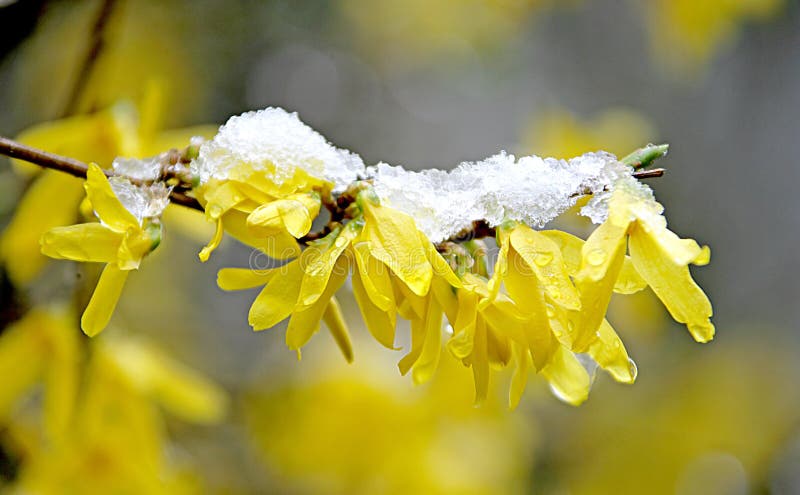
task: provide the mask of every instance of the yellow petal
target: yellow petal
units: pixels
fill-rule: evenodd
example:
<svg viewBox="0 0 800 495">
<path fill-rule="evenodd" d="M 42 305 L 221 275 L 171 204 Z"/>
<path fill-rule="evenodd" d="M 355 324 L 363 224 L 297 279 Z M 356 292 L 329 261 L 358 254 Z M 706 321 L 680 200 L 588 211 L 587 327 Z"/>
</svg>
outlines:
<svg viewBox="0 0 800 495">
<path fill-rule="evenodd" d="M 448 321 L 452 323 L 456 321 L 458 313 L 458 299 L 456 293 L 457 289 L 448 282 L 443 277 L 434 277 L 431 284 L 431 294 L 437 301 L 444 311 Z"/>
<path fill-rule="evenodd" d="M 523 326 L 535 367 L 538 371 L 546 366 L 552 358 L 553 354 L 560 345 L 553 334 L 547 307 L 544 296 L 544 290 L 540 281 L 537 277 L 527 277 L 516 270 L 509 270 L 505 284 L 509 294 L 517 304 L 520 310 L 530 320 Z M 509 262 L 511 266 L 517 266 L 523 263 L 519 254 L 512 250 Z"/>
<path fill-rule="evenodd" d="M 699 286 L 693 280 L 686 264 L 675 263 L 675 258 L 666 250 L 675 244 L 660 245 L 659 241 L 663 239 L 662 235 L 656 236 L 637 225 L 630 234 L 630 249 L 634 264 L 641 275 L 645 279 L 676 321 L 686 324 L 694 339 L 699 342 L 707 342 L 713 338 L 716 329 L 709 319 L 713 313 L 710 301 Z"/>
<path fill-rule="evenodd" d="M 525 390 L 527 383 L 529 371 L 532 364 L 531 356 L 527 349 L 520 346 L 513 346 L 514 358 L 516 365 L 512 378 L 509 394 L 509 408 L 512 410 L 516 409 Z"/>
<path fill-rule="evenodd" d="M 487 285 L 489 293 L 488 298 L 481 302 L 481 306 L 489 305 L 498 295 L 504 279 L 505 279 L 509 270 L 508 261 L 510 246 L 510 238 L 506 230 L 501 228 L 497 230 L 496 238 L 499 248 L 492 276 L 489 280 Z"/>
<path fill-rule="evenodd" d="M 474 346 L 470 358 L 476 390 L 475 403 L 479 404 L 485 401 L 488 393 L 489 381 L 489 364 L 488 353 L 487 330 L 483 320 L 480 316 L 476 321 L 475 329 Z"/>
<path fill-rule="evenodd" d="M 558 230 L 544 230 L 539 232 L 559 246 L 565 266 L 569 274 L 573 276 L 579 271 L 581 262 L 581 254 L 584 243 L 584 240 L 574 235 Z"/>
<path fill-rule="evenodd" d="M 209 258 L 212 252 L 218 247 L 222 240 L 224 232 L 223 223 L 222 217 L 216 220 L 216 226 L 214 235 L 207 245 L 197 254 L 199 258 L 202 262 L 206 262 Z"/>
<path fill-rule="evenodd" d="M 453 324 L 454 334 L 447 344 L 447 348 L 455 358 L 463 360 L 467 358 L 472 352 L 474 344 L 475 327 L 478 316 L 478 308 L 479 300 L 478 295 L 471 291 L 464 289 L 458 291 L 457 295 L 458 301 L 458 311 L 457 316 Z"/>
<path fill-rule="evenodd" d="M 489 363 L 494 368 L 500 370 L 506 368 L 512 357 L 511 347 L 513 343 L 506 333 L 489 324 L 489 320 L 486 318 L 487 338 L 487 347 Z"/>
<path fill-rule="evenodd" d="M 664 255 L 669 257 L 673 264 L 680 265 L 687 265 L 691 263 L 699 265 L 706 265 L 710 260 L 710 251 L 707 246 L 701 247 L 694 239 L 683 239 L 678 236 L 667 228 L 666 221 L 663 216 L 648 215 L 643 218 L 639 217 L 638 226 L 655 239 L 653 240 L 660 245 Z"/>
<path fill-rule="evenodd" d="M 418 360 L 415 362 L 412 373 L 412 377 L 415 383 L 419 384 L 424 383 L 432 378 L 437 368 L 441 354 L 442 322 L 443 311 L 435 298 L 429 296 L 427 312 L 424 324 L 424 342 Z"/>
<path fill-rule="evenodd" d="M 210 189 L 205 192 L 204 197 L 206 202 L 205 207 L 205 214 L 209 220 L 216 220 L 222 217 L 226 213 L 247 199 L 247 196 L 241 191 L 236 182 L 228 181 Z"/>
<path fill-rule="evenodd" d="M 129 271 L 118 269 L 114 264 L 108 264 L 104 269 L 81 319 L 81 327 L 85 334 L 91 337 L 96 335 L 106 327 L 112 315 L 122 291 Z"/>
<path fill-rule="evenodd" d="M 351 279 L 352 283 L 353 293 L 363 319 L 369 331 L 378 342 L 389 349 L 394 349 L 394 345 L 396 321 L 396 315 L 395 311 L 387 311 L 378 307 L 369 296 L 362 280 L 363 276 L 360 271 L 354 271 Z"/>
<path fill-rule="evenodd" d="M 340 305 L 335 297 L 331 297 L 323 315 L 323 319 L 326 325 L 343 355 L 348 363 L 352 363 L 354 358 L 352 345 L 349 331 L 343 316 Z"/>
<path fill-rule="evenodd" d="M 614 286 L 614 292 L 627 295 L 636 293 L 647 287 L 647 283 L 638 272 L 633 264 L 632 260 L 629 256 L 625 256 L 623 263 Z"/>
<path fill-rule="evenodd" d="M 296 309 L 298 311 L 315 303 L 321 296 L 324 291 L 336 263 L 340 256 L 358 234 L 360 229 L 357 223 L 350 222 L 344 228 L 336 230 L 321 240 L 310 243 L 300 256 L 300 262 L 303 267 L 304 273 L 301 290 Z M 348 267 L 347 263 L 339 266 Z"/>
<path fill-rule="evenodd" d="M 375 306 L 384 311 L 391 312 L 395 311 L 395 303 L 391 279 L 388 267 L 384 264 L 369 254 L 369 247 L 367 242 L 357 242 L 352 245 L 355 256 L 356 263 L 365 292 Z"/>
<path fill-rule="evenodd" d="M 290 318 L 286 333 L 286 342 L 289 349 L 298 350 L 307 343 L 313 335 L 318 331 L 323 314 L 331 299 L 345 281 L 349 271 L 349 260 L 342 256 L 337 262 L 331 273 L 328 283 L 322 295 L 311 305 L 293 313 Z"/>
<path fill-rule="evenodd" d="M 47 256 L 58 259 L 66 259 L 87 262 L 94 262 L 115 263 L 124 235 L 98 223 L 88 223 L 63 227 L 56 227 L 43 234 L 41 241 L 41 252 Z"/>
<path fill-rule="evenodd" d="M 254 235 L 247 226 L 246 222 L 247 214 L 234 210 L 225 214 L 223 218 L 224 229 L 233 237 L 247 245 L 258 249 L 276 260 L 283 260 L 298 257 L 301 251 L 296 239 L 284 230 L 279 231 L 272 235 L 267 237 Z"/>
<path fill-rule="evenodd" d="M 399 370 L 402 375 L 406 375 L 418 360 L 420 356 L 425 343 L 426 330 L 425 319 L 423 318 L 415 318 L 410 321 L 411 333 L 411 350 L 399 361 L 398 366 Z"/>
<path fill-rule="evenodd" d="M 633 383 L 637 375 L 637 367 L 629 357 L 625 348 L 621 340 L 608 321 L 604 319 L 598 330 L 598 337 L 589 347 L 587 352 L 597 363 L 602 368 L 612 375 L 615 380 L 622 383 Z"/>
<path fill-rule="evenodd" d="M 521 345 L 529 345 L 529 338 L 526 334 L 525 327 L 531 320 L 525 320 L 518 312 L 515 304 L 504 296 L 496 300 L 484 308 L 479 308 L 479 312 L 483 317 L 488 327 L 503 336 L 512 339 Z"/>
<path fill-rule="evenodd" d="M 300 290 L 303 272 L 300 262 L 296 260 L 275 269 L 277 273 L 269 281 L 256 298 L 249 311 L 248 321 L 255 331 L 270 328 L 289 316 L 295 306 Z"/>
<path fill-rule="evenodd" d="M 442 279 L 455 288 L 462 286 L 460 280 L 454 272 L 449 264 L 441 255 L 423 233 L 418 231 L 421 246 L 425 249 L 425 254 L 432 268 L 434 276 Z"/>
<path fill-rule="evenodd" d="M 415 293 L 403 282 L 395 276 L 391 275 L 391 279 L 394 290 L 394 297 L 397 304 L 397 310 L 400 315 L 407 320 L 424 319 L 426 307 L 426 298 Z"/>
<path fill-rule="evenodd" d="M 579 405 L 587 399 L 591 384 L 591 380 L 586 370 L 575 357 L 574 355 L 560 345 L 550 362 L 541 372 L 548 381 L 554 394 L 561 400 L 572 405 Z"/>
<path fill-rule="evenodd" d="M 45 232 L 55 227 L 73 223 L 78 205 L 85 194 L 79 179 L 57 171 L 45 170 L 36 178 L 18 204 L 11 219 L 5 229 L 0 240 L 0 260 L 4 261 L 11 280 L 17 285 L 28 283 L 41 271 L 48 259 L 39 251 L 40 239 Z"/>
<path fill-rule="evenodd" d="M 513 249 L 517 252 L 524 263 L 510 266 L 508 270 L 516 270 L 525 275 L 534 276 L 540 281 L 541 286 L 556 303 L 568 309 L 578 310 L 581 306 L 580 296 L 571 281 L 558 245 L 546 236 L 524 225 L 518 225 L 510 232 L 510 243 Z"/>
<path fill-rule="evenodd" d="M 278 230 L 286 229 L 294 238 L 299 238 L 307 234 L 310 230 L 314 219 L 319 214 L 320 206 L 319 196 L 315 194 L 296 194 L 283 199 L 272 201 L 257 208 L 248 216 L 247 223 L 250 228 L 268 233 Z"/>
<path fill-rule="evenodd" d="M 279 268 L 267 270 L 262 270 L 247 268 L 224 268 L 219 271 L 217 277 L 217 284 L 220 289 L 228 291 L 243 290 L 265 285 L 277 274 L 282 270 Z"/>
<path fill-rule="evenodd" d="M 138 268 L 142 259 L 159 244 L 161 235 L 160 226 L 151 225 L 158 233 L 158 239 L 152 239 L 146 230 L 130 229 L 124 235 L 117 253 L 117 264 L 120 269 L 125 270 L 130 270 Z"/>
<path fill-rule="evenodd" d="M 581 255 L 584 243 L 582 239 L 566 232 L 555 230 L 541 231 L 541 233 L 557 244 L 560 248 L 567 271 L 571 276 L 575 276 L 580 269 L 582 259 Z M 629 256 L 625 256 L 623 265 L 614 286 L 614 292 L 625 294 L 632 294 L 638 292 L 646 287 L 646 283 L 636 270 Z"/>
<path fill-rule="evenodd" d="M 363 239 L 369 243 L 371 254 L 385 264 L 416 294 L 422 296 L 428 292 L 433 274 L 433 270 L 426 255 L 427 251 L 426 247 L 420 243 L 420 238 L 416 235 L 417 229 L 413 219 L 409 216 L 396 210 L 371 203 L 365 202 L 364 214 L 365 222 Z"/>
<path fill-rule="evenodd" d="M 593 232 L 583 246 L 581 269 L 575 277 L 575 284 L 581 296 L 581 310 L 576 316 L 573 348 L 574 352 L 584 352 L 592 340 L 596 338 L 595 334 L 605 316 L 611 296 L 625 257 L 625 243 L 627 227 L 620 226 L 607 220 Z"/>
<path fill-rule="evenodd" d="M 118 232 L 124 232 L 132 227 L 136 228 L 140 228 L 139 220 L 129 211 L 125 207 L 115 195 L 107 178 L 100 167 L 97 164 L 91 163 L 87 172 L 87 179 L 84 185 L 85 190 L 95 212 L 102 222 Z"/>
</svg>

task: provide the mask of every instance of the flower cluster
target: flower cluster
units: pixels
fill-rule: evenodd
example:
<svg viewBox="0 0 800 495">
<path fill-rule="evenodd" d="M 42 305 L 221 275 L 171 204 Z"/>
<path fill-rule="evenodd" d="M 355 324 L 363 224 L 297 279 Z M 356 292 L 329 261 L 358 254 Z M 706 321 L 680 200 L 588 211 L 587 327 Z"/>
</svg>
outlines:
<svg viewBox="0 0 800 495">
<path fill-rule="evenodd" d="M 707 264 L 710 250 L 670 232 L 651 191 L 633 177 L 633 168 L 607 153 L 588 154 L 568 161 L 501 154 L 482 162 L 462 164 L 453 171 L 411 172 L 384 164 L 367 168 L 357 155 L 336 148 L 292 114 L 273 108 L 232 118 L 213 139 L 204 143 L 189 168 L 194 180 L 191 189 L 217 233 L 198 256 L 205 262 L 227 233 L 276 260 L 272 268 L 224 268 L 218 274 L 218 286 L 226 291 L 263 287 L 250 308 L 249 322 L 256 331 L 271 328 L 287 318 L 286 345 L 298 353 L 324 322 L 348 361 L 354 358 L 350 335 L 336 296 L 348 281 L 368 331 L 385 347 L 396 350 L 398 317 L 410 322 L 410 348 L 399 361 L 399 369 L 419 383 L 429 380 L 438 366 L 443 345 L 453 357 L 472 369 L 478 402 L 487 395 L 491 369 L 514 368 L 510 399 L 512 407 L 519 402 L 531 370 L 542 374 L 558 397 L 574 405 L 586 400 L 596 367 L 604 368 L 616 381 L 632 383 L 637 369 L 605 315 L 612 293 L 630 294 L 650 286 L 676 320 L 686 324 L 695 340 L 705 343 L 714 336 L 709 300 L 692 279 L 687 266 Z M 49 256 L 108 263 L 83 319 L 84 330 L 92 336 L 106 325 L 127 272 L 157 245 L 161 233 L 158 218 L 168 193 L 162 184 L 114 189 L 100 169 L 93 166 L 86 182 L 87 195 L 101 223 L 55 229 L 42 238 L 43 252 Z M 585 240 L 560 230 L 540 230 L 545 224 L 571 208 L 581 196 L 593 196 L 581 212 L 601 225 Z M 494 235 L 499 250 L 491 270 L 481 235 Z M 147 190 L 150 198 L 136 207 L 127 198 Z M 155 199 L 151 191 L 159 186 L 165 193 Z"/>
</svg>

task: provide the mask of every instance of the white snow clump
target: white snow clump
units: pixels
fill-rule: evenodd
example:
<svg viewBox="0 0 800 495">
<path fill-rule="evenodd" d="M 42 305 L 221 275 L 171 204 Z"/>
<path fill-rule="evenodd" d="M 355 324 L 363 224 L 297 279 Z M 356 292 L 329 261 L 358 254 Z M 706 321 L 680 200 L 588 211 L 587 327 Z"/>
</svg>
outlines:
<svg viewBox="0 0 800 495">
<path fill-rule="evenodd" d="M 276 175 L 272 178 L 277 184 L 291 177 L 297 167 L 316 177 L 333 183 L 333 192 L 341 192 L 364 172 L 364 163 L 358 155 L 333 146 L 321 135 L 301 121 L 295 113 L 289 113 L 282 109 L 270 107 L 262 110 L 248 112 L 238 116 L 231 117 L 212 140 L 204 142 L 200 149 L 198 158 L 191 163 L 191 171 L 203 184 L 212 179 L 233 179 L 246 180 L 248 174 L 257 171 L 274 169 Z"/>
<path fill-rule="evenodd" d="M 580 213 L 599 224 L 607 217 L 609 196 L 619 181 L 640 183 L 631 177 L 632 168 L 623 164 L 613 155 L 604 152 L 590 153 L 567 160 L 526 156 L 518 158 L 503 152 L 478 162 L 464 162 L 451 171 L 431 170 L 416 172 L 382 163 L 367 168 L 357 154 L 333 146 L 322 136 L 301 121 L 296 114 L 270 107 L 230 118 L 213 139 L 202 144 L 198 158 L 191 163 L 191 171 L 203 184 L 213 179 L 233 179 L 246 181 L 251 173 L 269 171 L 272 180 L 279 184 L 292 176 L 297 168 L 332 183 L 334 193 L 342 192 L 356 180 L 369 179 L 382 203 L 412 216 L 420 229 L 433 242 L 442 241 L 471 226 L 473 221 L 484 220 L 493 227 L 507 220 L 515 220 L 539 229 L 574 205 L 580 196 L 591 194 L 592 198 Z"/>
</svg>

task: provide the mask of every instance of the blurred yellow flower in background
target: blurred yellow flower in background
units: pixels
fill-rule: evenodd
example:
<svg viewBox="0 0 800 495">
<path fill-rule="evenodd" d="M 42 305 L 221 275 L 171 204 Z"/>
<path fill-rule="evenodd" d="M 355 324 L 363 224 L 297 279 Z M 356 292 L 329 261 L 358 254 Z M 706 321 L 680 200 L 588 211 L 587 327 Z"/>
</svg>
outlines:
<svg viewBox="0 0 800 495">
<path fill-rule="evenodd" d="M 542 480 L 537 493 L 588 495 L 611 493 L 694 494 L 707 493 L 772 493 L 771 477 L 782 453 L 797 439 L 800 396 L 796 393 L 796 378 L 800 376 L 796 357 L 770 329 L 744 329 L 721 345 L 710 346 L 700 355 L 671 348 L 669 352 L 653 353 L 647 358 L 640 386 L 622 389 L 600 383 L 601 390 L 578 411 L 558 407 L 542 413 L 542 431 L 552 432 L 552 442 L 545 442 L 548 448 L 538 453 L 550 460 L 533 478 Z M 748 335 L 765 334 L 770 338 L 751 339 Z M 585 462 L 576 462 L 577 451 Z M 773 493 L 792 493 L 778 490 Z"/>
<path fill-rule="evenodd" d="M 655 127 L 651 120 L 633 109 L 619 107 L 604 110 L 586 118 L 582 118 L 564 108 L 553 108 L 534 116 L 523 130 L 520 145 L 523 150 L 535 151 L 543 156 L 551 156 L 559 158 L 566 158 L 602 149 L 622 156 L 644 143 L 653 142 L 657 135 Z"/>
<path fill-rule="evenodd" d="M 120 100 L 140 100 L 148 81 L 156 81 L 170 110 L 162 115 L 169 127 L 181 124 L 189 118 L 197 118 L 194 109 L 202 107 L 205 102 L 212 72 L 200 70 L 184 35 L 189 25 L 188 20 L 176 15 L 186 4 L 180 1 L 167 0 L 156 4 L 141 2 L 117 3 L 111 10 L 103 30 L 103 46 L 76 102 L 69 102 L 74 82 L 80 77 L 84 59 L 91 43 L 93 24 L 104 5 L 101 1 L 70 3 L 48 2 L 32 36 L 26 39 L 14 61 L 9 89 L 17 104 L 14 108 L 26 110 L 22 122 L 50 120 L 63 115 L 66 108 L 71 105 L 75 113 L 89 113 L 112 106 Z M 183 83 L 190 73 L 193 84 Z M 94 161 L 103 164 L 98 157 L 88 157 Z"/>
<path fill-rule="evenodd" d="M 401 3 L 388 0 L 337 0 L 336 5 L 348 28 L 352 29 L 359 47 L 387 70 L 412 67 L 431 61 L 466 55 L 497 47 L 522 33 L 530 17 L 542 9 L 557 6 L 580 4 L 582 0 L 570 0 L 557 2 L 545 0 L 411 0 Z"/>
<path fill-rule="evenodd" d="M 363 494 L 382 493 L 388 494 L 417 493 L 445 494 L 525 493 L 535 433 L 520 415 L 510 414 L 495 394 L 479 408 L 473 407 L 470 391 L 470 372 L 444 355 L 437 373 L 425 386 L 416 386 L 396 375 L 387 372 L 382 363 L 386 350 L 363 353 L 355 364 L 346 365 L 337 359 L 316 359 L 308 373 L 263 391 L 263 380 L 249 393 L 244 402 L 248 431 L 277 490 L 295 493 Z"/>
<path fill-rule="evenodd" d="M 62 311 L 41 308 L 32 310 L 0 334 L 0 370 L 6 378 L 0 390 L 0 424 L 7 424 L 25 410 L 24 399 L 33 393 L 37 384 L 44 383 L 44 396 L 42 418 L 44 439 L 57 444 L 65 434 L 71 421 L 80 378 L 81 352 L 80 334 L 76 332 L 67 315 Z"/>
<path fill-rule="evenodd" d="M 636 2 L 642 11 L 649 34 L 654 60 L 680 76 L 701 74 L 717 53 L 731 45 L 746 23 L 768 21 L 780 14 L 785 6 L 784 0 L 710 0 L 706 1 L 684 0 L 651 0 L 646 2 Z"/>
<path fill-rule="evenodd" d="M 7 370 L 9 379 L 0 396 L 0 421 L 6 428 L 3 437 L 3 447 L 24 461 L 12 486 L 0 486 L 11 493 L 155 493 L 199 493 L 199 476 L 187 466 L 178 465 L 166 454 L 169 447 L 161 407 L 182 420 L 197 423 L 213 423 L 222 419 L 227 407 L 227 399 L 223 391 L 194 371 L 174 361 L 153 345 L 141 340 L 120 338 L 102 341 L 90 346 L 88 354 L 67 314 L 37 308 L 0 336 L 0 369 Z M 35 383 L 44 380 L 45 396 L 41 414 L 37 412 Z"/>
</svg>

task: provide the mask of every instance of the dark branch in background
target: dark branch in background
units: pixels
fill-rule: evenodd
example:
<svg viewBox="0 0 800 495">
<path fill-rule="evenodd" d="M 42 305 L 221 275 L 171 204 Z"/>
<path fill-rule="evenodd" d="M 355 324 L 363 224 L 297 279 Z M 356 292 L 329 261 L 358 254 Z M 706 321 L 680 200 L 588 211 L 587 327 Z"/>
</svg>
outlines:
<svg viewBox="0 0 800 495">
<path fill-rule="evenodd" d="M 105 37 L 106 31 L 106 27 L 116 4 L 116 0 L 103 0 L 94 22 L 92 29 L 88 47 L 84 58 L 79 67 L 76 78 L 71 89 L 62 113 L 62 117 L 66 117 L 76 113 L 83 92 L 89 81 L 99 59 L 102 51 L 106 43 Z"/>
<path fill-rule="evenodd" d="M 0 154 L 33 163 L 43 167 L 60 171 L 85 180 L 88 168 L 87 164 L 75 159 L 54 154 L 28 146 L 0 136 Z M 183 183 L 183 178 L 178 176 L 176 172 L 169 172 L 176 163 L 170 163 L 173 157 L 180 156 L 179 150 L 170 150 L 159 157 L 163 159 L 164 178 L 169 180 L 174 177 L 179 182 L 170 194 L 170 201 L 177 204 L 198 210 L 203 211 L 202 207 L 196 199 L 184 193 L 192 186 Z M 134 184 L 143 186 L 146 182 L 128 178 Z M 103 171 L 109 177 L 116 176 L 115 172 L 108 170 Z"/>
</svg>

